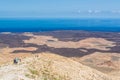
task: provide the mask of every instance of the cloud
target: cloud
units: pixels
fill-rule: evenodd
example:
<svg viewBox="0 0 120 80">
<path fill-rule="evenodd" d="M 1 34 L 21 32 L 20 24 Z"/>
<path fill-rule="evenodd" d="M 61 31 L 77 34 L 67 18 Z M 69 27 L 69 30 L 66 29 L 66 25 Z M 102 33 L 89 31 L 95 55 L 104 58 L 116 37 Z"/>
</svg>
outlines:
<svg viewBox="0 0 120 80">
<path fill-rule="evenodd" d="M 78 10 L 78 13 L 81 13 L 81 10 Z"/>
<path fill-rule="evenodd" d="M 114 10 L 113 11 L 109 11 L 105 10 L 107 11 L 103 10 L 104 11 L 100 10 L 90 10 L 92 9 L 84 11 L 80 10 L 76 11 L 80 14 L 84 13 L 87 14 L 120 14 L 120 10 L 116 10 L 118 11 Z"/>
<path fill-rule="evenodd" d="M 94 13 L 101 13 L 101 11 L 99 10 L 95 10 Z"/>
<path fill-rule="evenodd" d="M 112 13 L 116 14 L 120 14 L 120 10 L 115 10 L 111 11 Z"/>
<path fill-rule="evenodd" d="M 87 12 L 91 14 L 92 12 L 93 14 L 93 10 L 88 10 Z"/>
<path fill-rule="evenodd" d="M 85 11 L 80 10 L 76 11 L 80 14 L 82 13 L 89 14 L 97 14 L 102 12 L 99 10 L 87 10 Z"/>
</svg>

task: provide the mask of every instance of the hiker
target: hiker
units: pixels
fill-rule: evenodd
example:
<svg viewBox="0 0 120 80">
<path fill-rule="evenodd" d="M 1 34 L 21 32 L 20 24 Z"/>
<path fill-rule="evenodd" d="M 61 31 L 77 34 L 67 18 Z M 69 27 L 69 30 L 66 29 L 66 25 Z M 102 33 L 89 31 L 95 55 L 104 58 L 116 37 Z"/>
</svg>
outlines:
<svg viewBox="0 0 120 80">
<path fill-rule="evenodd" d="M 21 61 L 21 59 L 17 58 L 14 59 L 14 64 L 18 64 L 19 61 Z"/>
<path fill-rule="evenodd" d="M 35 57 L 39 57 L 39 55 L 35 55 Z"/>
</svg>

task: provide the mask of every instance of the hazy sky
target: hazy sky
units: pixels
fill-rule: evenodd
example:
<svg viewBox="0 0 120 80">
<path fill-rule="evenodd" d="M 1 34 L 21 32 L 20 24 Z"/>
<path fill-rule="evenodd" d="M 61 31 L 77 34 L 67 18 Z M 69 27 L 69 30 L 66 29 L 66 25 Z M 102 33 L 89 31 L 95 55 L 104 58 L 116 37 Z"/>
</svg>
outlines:
<svg viewBox="0 0 120 80">
<path fill-rule="evenodd" d="M 69 18 L 74 17 L 79 17 L 77 18 L 86 17 L 107 17 L 120 18 L 120 0 L 0 0 L 0 17 L 71 17 Z"/>
</svg>

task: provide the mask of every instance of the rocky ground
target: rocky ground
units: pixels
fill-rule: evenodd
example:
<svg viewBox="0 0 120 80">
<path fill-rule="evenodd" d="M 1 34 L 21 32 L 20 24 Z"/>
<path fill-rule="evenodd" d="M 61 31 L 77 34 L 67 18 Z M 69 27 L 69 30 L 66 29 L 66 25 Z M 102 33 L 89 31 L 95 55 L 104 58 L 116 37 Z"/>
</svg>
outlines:
<svg viewBox="0 0 120 80">
<path fill-rule="evenodd" d="M 5 74 L 0 74 L 0 77 L 3 77 L 0 80 L 8 80 L 6 76 L 10 77 L 10 76 L 14 76 L 14 74 L 21 74 L 21 76 L 19 76 L 15 77 L 15 79 L 11 77 L 11 79 L 12 80 L 25 80 L 30 79 L 32 80 L 32 78 L 28 78 L 30 75 L 23 72 L 29 72 L 29 69 L 27 68 L 23 68 L 30 64 L 34 64 L 32 65 L 41 67 L 40 66 L 30 62 L 34 62 L 32 61 L 30 61 L 32 59 L 33 60 L 32 56 L 39 55 L 45 58 L 49 58 L 47 57 L 52 55 L 41 55 L 43 53 L 47 53 L 58 54 L 53 56 L 57 57 L 57 55 L 61 55 L 57 58 L 59 58 L 58 63 L 60 63 L 61 64 L 57 64 L 57 63 L 53 66 L 59 65 L 60 67 L 57 67 L 57 69 L 65 69 L 61 67 L 67 67 L 69 70 L 66 72 L 69 73 L 72 68 L 72 65 L 75 63 L 76 63 L 74 67 L 75 67 L 77 68 L 77 72 L 74 68 L 73 71 L 78 74 L 80 69 L 81 68 L 76 67 L 76 66 L 81 65 L 90 67 L 90 70 L 95 70 L 95 74 L 94 75 L 98 77 L 98 75 L 97 74 L 105 75 L 104 78 L 100 78 L 100 76 L 99 75 L 100 80 L 109 80 L 106 76 L 110 76 L 114 77 L 110 79 L 116 78 L 113 80 L 116 80 L 120 75 L 120 33 L 116 32 L 96 32 L 76 31 L 54 31 L 52 32 L 40 32 L 28 33 L 30 32 L 24 33 L 0 33 L 0 64 L 2 67 L 0 69 L 0 73 L 4 73 Z M 7 64 L 10 62 L 12 62 L 15 57 L 18 57 L 22 59 L 23 61 L 21 64 L 17 65 L 10 64 L 8 65 L 2 66 L 2 65 Z M 87 80 L 97 80 L 99 79 L 86 78 L 86 76 L 84 75 L 82 76 L 85 76 L 85 78 L 75 78 L 79 75 L 77 75 L 67 80 L 80 80 L 78 79 Z M 66 62 L 62 63 L 59 60 L 63 60 L 64 57 L 67 60 L 69 58 L 69 63 L 72 62 L 74 63 L 72 64 L 66 64 L 68 63 Z M 64 72 L 63 71 L 61 72 L 58 71 L 57 74 L 61 75 L 60 73 Z M 93 76 L 91 75 L 93 74 L 88 74 L 84 72 L 85 74 L 89 76 L 89 75 Z M 52 58 L 56 60 L 56 58 L 52 57 Z M 65 56 L 61 58 L 60 56 Z M 29 58 L 30 56 L 31 58 L 29 61 Z M 37 78 L 36 80 L 41 80 Z M 41 63 L 41 62 L 39 63 L 44 64 L 43 62 Z M 64 79 L 59 79 L 62 80 L 66 80 Z M 25 58 L 27 61 L 24 60 Z M 68 76 L 72 74 L 67 75 Z M 26 74 L 27 76 L 27 77 L 25 76 Z M 68 78 L 66 77 L 65 77 L 66 79 Z M 13 75 L 12 73 L 13 70 Z M 21 78 L 23 77 L 24 79 Z"/>
<path fill-rule="evenodd" d="M 23 59 L 20 63 L 16 65 L 14 64 L 10 64 L 4 65 L 0 67 L 0 80 L 119 80 L 120 78 L 115 77 L 111 76 L 109 76 L 94 69 L 88 67 L 77 62 L 66 57 L 64 57 L 50 53 L 43 53 L 37 56 L 38 57 L 33 56 L 28 58 Z"/>
</svg>

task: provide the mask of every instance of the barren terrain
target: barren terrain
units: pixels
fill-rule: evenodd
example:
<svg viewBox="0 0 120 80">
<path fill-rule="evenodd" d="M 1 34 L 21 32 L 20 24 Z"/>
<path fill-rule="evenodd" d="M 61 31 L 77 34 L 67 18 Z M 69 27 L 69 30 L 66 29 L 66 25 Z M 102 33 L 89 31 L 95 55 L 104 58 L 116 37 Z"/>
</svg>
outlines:
<svg viewBox="0 0 120 80">
<path fill-rule="evenodd" d="M 95 74 L 87 74 L 85 71 L 83 76 L 87 75 L 90 76 L 94 75 L 98 77 L 99 79 L 96 78 L 91 80 L 109 80 L 113 79 L 116 80 L 120 75 L 120 34 L 116 32 L 95 32 L 77 31 L 55 31 L 51 32 L 47 32 L 21 33 L 0 33 L 0 64 L 2 67 L 0 68 L 0 72 L 3 72 L 2 68 L 3 69 L 7 67 L 9 69 L 8 65 L 6 66 L 5 64 L 10 64 L 14 69 L 15 67 L 16 66 L 11 64 L 14 58 L 17 57 L 18 57 L 24 60 L 24 59 L 29 60 L 30 56 L 32 60 L 32 57 L 36 55 L 38 56 L 39 55 L 43 57 L 42 59 L 51 57 L 50 58 L 50 60 L 55 59 L 53 60 L 58 60 L 55 58 L 59 55 L 65 57 L 60 57 L 57 63 L 56 61 L 54 65 L 55 67 L 56 65 L 58 70 L 65 69 L 61 67 L 67 67 L 65 68 L 67 72 L 68 73 L 73 70 L 74 74 L 77 74 L 78 74 L 78 75 L 72 76 L 71 76 L 69 80 L 80 80 L 78 79 L 86 80 L 90 80 L 92 79 L 90 78 L 82 78 L 84 77 L 78 78 L 83 75 L 79 75 L 78 72 L 79 74 L 80 66 L 78 69 L 78 65 L 81 65 L 85 67 L 85 70 L 87 70 L 86 66 L 91 67 L 88 69 L 96 71 L 95 72 Z M 23 66 L 25 61 L 19 65 L 23 68 L 20 68 L 21 69 L 24 71 Z M 61 75 L 61 71 L 57 71 L 57 74 Z M 2 75 L 2 77 L 5 76 L 10 76 L 8 75 L 12 73 L 8 73 L 7 75 Z M 104 75 L 105 78 L 99 76 L 99 78 L 98 75 Z M 37 64 L 31 63 L 35 66 L 39 66 Z M 112 78 L 110 79 L 107 78 L 110 76 L 112 76 Z M 50 55 L 51 53 L 54 54 L 58 54 L 56 55 Z M 67 60 L 68 58 L 69 62 L 66 62 L 65 59 Z M 68 74 L 68 76 L 73 75 L 73 74 Z M 25 64 L 26 65 L 30 64 L 28 60 L 28 64 Z M 44 56 L 40 54 L 44 53 Z M 40 64 L 44 64 L 43 62 L 41 63 L 40 61 Z M 14 79 L 11 78 L 11 80 L 14 80 Z M 15 79 L 15 80 L 19 80 L 20 79 Z M 11 68 L 10 66 L 10 70 L 12 70 Z M 17 73 L 16 69 L 15 72 L 16 73 Z M 2 80 L 6 80 L 8 79 L 4 79 Z M 63 62 L 63 63 L 61 62 L 62 60 Z M 59 67 L 57 66 L 58 64 L 59 66 Z M 17 70 L 19 70 L 18 67 Z M 89 71 L 90 70 L 86 71 L 89 72 Z M 66 74 L 66 72 L 63 73 Z M 27 80 L 27 78 L 24 79 Z M 64 60 L 62 59 L 65 58 Z M 38 80 L 40 79 L 35 79 Z"/>
</svg>

